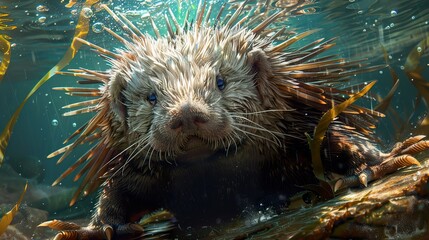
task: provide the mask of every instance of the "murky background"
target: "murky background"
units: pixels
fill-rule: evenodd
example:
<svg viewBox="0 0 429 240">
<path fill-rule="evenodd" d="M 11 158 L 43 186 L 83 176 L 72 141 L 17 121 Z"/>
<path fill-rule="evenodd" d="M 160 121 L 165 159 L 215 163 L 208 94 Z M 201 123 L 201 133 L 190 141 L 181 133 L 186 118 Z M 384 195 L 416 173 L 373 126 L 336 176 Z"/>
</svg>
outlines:
<svg viewBox="0 0 429 240">
<path fill-rule="evenodd" d="M 284 3 L 292 6 L 301 4 L 284 23 L 288 31 L 299 33 L 316 28 L 321 30 L 308 37 L 297 46 L 322 38 L 328 39 L 336 37 L 336 46 L 328 52 L 349 59 L 359 59 L 366 58 L 369 65 L 389 64 L 398 76 L 400 82 L 387 112 L 387 117 L 381 120 L 376 131 L 388 146 L 420 129 L 421 122 L 426 116 L 427 103 L 419 95 L 419 91 L 405 73 L 406 59 L 413 50 L 424 53 L 424 49 L 418 49 L 418 43 L 429 36 L 429 2 L 425 0 L 341 0 L 299 1 L 285 0 Z M 67 137 L 89 118 L 91 114 L 68 117 L 61 116 L 65 111 L 61 106 L 78 101 L 75 97 L 70 97 L 59 91 L 52 91 L 53 87 L 74 85 L 75 79 L 62 76 L 54 76 L 33 95 L 25 106 L 15 127 L 6 152 L 5 165 L 0 168 L 0 206 L 15 203 L 21 192 L 26 179 L 30 180 L 30 187 L 25 206 L 48 212 L 37 212 L 41 218 L 85 218 L 91 210 L 92 204 L 91 198 L 87 198 L 79 204 L 70 209 L 67 203 L 76 185 L 69 177 L 58 187 L 53 189 L 48 186 L 70 165 L 74 158 L 70 157 L 61 165 L 55 165 L 56 159 L 46 159 L 47 155 L 59 148 Z M 31 88 L 60 60 L 69 46 L 73 36 L 82 4 L 78 3 L 70 8 L 65 7 L 67 1 L 33 1 L 0 0 L 0 6 L 7 6 L 0 12 L 9 14 L 14 21 L 6 24 L 17 26 L 16 30 L 0 32 L 11 37 L 11 61 L 5 77 L 0 83 L 0 125 L 2 129 Z M 148 18 L 150 14 L 165 34 L 163 15 L 168 6 L 174 11 L 178 20 L 183 19 L 187 8 L 196 9 L 198 2 L 181 0 L 175 1 L 153 0 L 119 1 L 102 1 L 116 11 L 123 13 L 143 31 L 153 34 Z M 95 5 L 86 13 L 92 22 L 87 40 L 107 49 L 113 49 L 120 46 L 109 34 L 101 30 L 103 24 L 119 31 L 117 26 L 106 12 Z M 369 107 L 376 107 L 377 97 L 384 98 L 392 87 L 394 81 L 388 67 L 371 73 L 359 75 L 355 77 L 364 81 L 378 80 L 377 85 L 370 91 L 374 99 Z M 83 46 L 67 68 L 84 68 L 102 70 L 108 68 L 103 60 L 87 47 Z M 424 79 L 429 80 L 429 63 L 427 51 L 419 60 Z M 215 1 L 218 8 L 223 1 Z M 21 221 L 25 221 L 25 216 L 21 216 Z M 256 4 L 256 0 L 249 3 Z"/>
</svg>

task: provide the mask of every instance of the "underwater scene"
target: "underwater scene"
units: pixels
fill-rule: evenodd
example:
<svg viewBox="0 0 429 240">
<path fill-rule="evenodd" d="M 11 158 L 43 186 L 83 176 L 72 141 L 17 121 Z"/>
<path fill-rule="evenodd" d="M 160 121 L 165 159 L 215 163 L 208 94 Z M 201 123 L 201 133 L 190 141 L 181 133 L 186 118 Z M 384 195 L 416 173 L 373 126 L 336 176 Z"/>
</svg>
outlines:
<svg viewBox="0 0 429 240">
<path fill-rule="evenodd" d="M 0 239 L 314 239 L 429 239 L 429 2 L 425 0 L 214 0 L 210 1 L 184 0 L 0 0 Z"/>
</svg>

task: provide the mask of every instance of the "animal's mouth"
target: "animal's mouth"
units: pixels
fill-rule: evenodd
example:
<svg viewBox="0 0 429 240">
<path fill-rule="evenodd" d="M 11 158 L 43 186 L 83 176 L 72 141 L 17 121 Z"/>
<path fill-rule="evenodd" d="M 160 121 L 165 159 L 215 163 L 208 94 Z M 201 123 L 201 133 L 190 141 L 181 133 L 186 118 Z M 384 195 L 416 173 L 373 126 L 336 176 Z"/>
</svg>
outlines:
<svg viewBox="0 0 429 240">
<path fill-rule="evenodd" d="M 213 148 L 213 146 L 208 143 L 204 140 L 198 137 L 194 136 L 192 136 L 186 140 L 185 146 L 182 148 L 182 152 L 181 153 L 177 155 L 176 160 L 181 161 L 189 162 L 196 161 L 204 161 L 209 159 L 218 152 L 218 151 Z"/>
</svg>

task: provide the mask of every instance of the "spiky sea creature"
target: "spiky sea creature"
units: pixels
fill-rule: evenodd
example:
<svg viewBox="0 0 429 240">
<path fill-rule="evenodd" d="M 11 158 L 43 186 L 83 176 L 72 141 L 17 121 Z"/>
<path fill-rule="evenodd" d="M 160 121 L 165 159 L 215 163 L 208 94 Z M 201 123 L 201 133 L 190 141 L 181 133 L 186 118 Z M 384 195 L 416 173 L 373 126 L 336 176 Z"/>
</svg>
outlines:
<svg viewBox="0 0 429 240">
<path fill-rule="evenodd" d="M 336 56 L 317 56 L 333 46 L 333 41 L 320 39 L 299 48 L 293 48 L 294 43 L 315 31 L 309 31 L 278 42 L 287 36 L 286 29 L 278 25 L 287 14 L 289 8 L 279 11 L 267 10 L 259 14 L 246 10 L 246 2 L 240 3 L 232 15 L 224 16 L 222 6 L 214 19 L 211 5 L 200 2 L 193 23 L 186 18 L 181 26 L 170 9 L 165 18 L 168 34 L 164 37 L 151 19 L 156 38 L 143 33 L 121 14 L 117 15 L 104 5 L 104 9 L 123 27 L 126 36 L 122 37 L 108 28 L 103 28 L 123 44 L 123 49 L 112 52 L 81 39 L 79 41 L 93 48 L 111 64 L 111 68 L 103 72 L 85 69 L 58 73 L 79 77 L 82 84 L 97 84 L 97 88 L 61 87 L 56 90 L 65 90 L 69 95 L 95 97 L 95 99 L 68 105 L 64 108 L 84 107 L 64 114 L 68 116 L 90 112 L 96 113 L 91 119 L 68 138 L 66 142 L 76 138 L 72 143 L 52 153 L 49 157 L 61 156 L 58 162 L 62 162 L 79 144 L 96 143 L 54 182 L 54 186 L 83 164 L 75 179 L 84 178 L 72 201 L 72 205 L 83 191 L 84 196 L 102 186 L 99 202 L 90 227 L 84 228 L 71 224 L 48 223 L 44 225 L 70 231 L 59 233 L 58 238 L 72 239 L 82 237 L 93 239 L 129 238 L 147 236 L 148 231 L 133 223 L 134 215 L 146 211 L 165 208 L 171 211 L 183 226 L 196 226 L 229 220 L 246 207 L 260 203 L 281 204 L 285 196 L 297 190 L 296 185 L 316 184 L 317 180 L 313 175 L 310 152 L 305 134 L 313 131 L 323 113 L 342 102 L 354 93 L 344 87 L 350 77 L 360 72 L 372 70 L 358 61 L 347 61 Z M 327 180 L 336 180 L 335 188 L 364 184 L 404 166 L 419 163 L 410 155 L 427 149 L 429 144 L 418 136 L 397 145 L 392 152 L 385 154 L 376 149 L 371 129 L 381 114 L 359 106 L 351 106 L 332 123 L 321 146 L 321 155 Z"/>
</svg>

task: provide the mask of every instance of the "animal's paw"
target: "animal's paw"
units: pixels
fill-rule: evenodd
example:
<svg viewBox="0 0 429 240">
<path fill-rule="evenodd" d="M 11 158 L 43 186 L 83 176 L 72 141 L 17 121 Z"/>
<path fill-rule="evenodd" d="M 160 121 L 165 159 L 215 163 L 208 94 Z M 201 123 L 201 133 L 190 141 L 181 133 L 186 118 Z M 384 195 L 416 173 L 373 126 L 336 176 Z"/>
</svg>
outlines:
<svg viewBox="0 0 429 240">
<path fill-rule="evenodd" d="M 423 135 L 419 135 L 417 136 L 411 137 L 402 142 L 399 142 L 395 145 L 390 153 L 382 154 L 379 156 L 384 159 L 379 165 L 369 166 L 357 175 L 350 176 L 337 180 L 334 186 L 334 191 L 336 191 L 343 188 L 356 186 L 363 185 L 366 187 L 368 183 L 374 180 L 382 178 L 384 175 L 392 173 L 396 171 L 400 168 L 409 166 L 414 165 L 420 165 L 419 161 L 415 159 L 412 155 L 416 154 L 429 149 L 429 140 L 422 140 L 426 137 Z"/>
<path fill-rule="evenodd" d="M 142 235 L 144 231 L 142 227 L 138 224 L 128 224 L 120 225 L 114 228 L 109 225 L 104 225 L 98 228 L 82 227 L 74 223 L 68 222 L 63 222 L 59 220 L 53 220 L 42 223 L 38 227 L 47 227 L 56 230 L 61 231 L 55 236 L 54 240 L 110 240 L 114 238 L 117 239 L 133 239 L 137 237 Z"/>
</svg>

